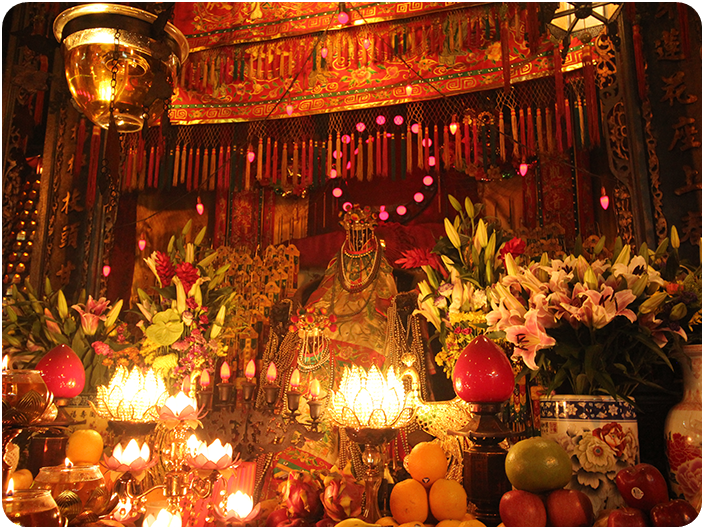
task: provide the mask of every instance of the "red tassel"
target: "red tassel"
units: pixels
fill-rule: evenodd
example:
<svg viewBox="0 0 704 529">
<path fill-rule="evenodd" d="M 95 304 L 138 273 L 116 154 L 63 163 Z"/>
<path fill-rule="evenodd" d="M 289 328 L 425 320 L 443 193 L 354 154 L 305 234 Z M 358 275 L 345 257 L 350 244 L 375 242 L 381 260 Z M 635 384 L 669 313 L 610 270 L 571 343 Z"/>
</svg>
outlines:
<svg viewBox="0 0 704 529">
<path fill-rule="evenodd" d="M 194 154 L 192 145 L 189 149 L 188 159 L 187 166 L 187 178 L 186 183 L 187 191 L 192 191 L 192 178 L 193 170 Z"/>
<path fill-rule="evenodd" d="M 475 166 L 479 164 L 478 145 L 479 145 L 478 138 L 478 130 L 477 121 L 478 120 L 474 119 L 472 125 L 473 150 L 474 156 L 473 158 Z"/>
<path fill-rule="evenodd" d="M 519 110 L 519 122 L 520 138 L 521 144 L 520 149 L 522 160 L 526 156 L 527 150 L 526 148 L 527 144 L 527 137 L 525 117 L 525 113 L 522 107 Z"/>
<path fill-rule="evenodd" d="M 383 138 L 383 162 L 382 177 L 389 177 L 389 171 L 388 148 L 388 136 L 386 131 L 382 132 Z M 345 161 L 343 157 L 343 164 Z"/>
<path fill-rule="evenodd" d="M 555 45 L 553 48 L 553 60 L 555 84 L 556 101 L 560 102 L 564 100 L 564 83 L 562 69 L 562 60 L 560 54 L 559 45 Z M 559 122 L 560 122 L 564 114 L 564 109 L 562 104 L 557 104 L 558 109 L 556 115 L 556 119 L 558 122 L 558 130 L 560 130 Z"/>
<path fill-rule="evenodd" d="M 278 176 L 278 140 L 275 140 L 274 143 L 273 150 L 272 173 L 272 184 L 276 185 Z"/>
<path fill-rule="evenodd" d="M 465 145 L 465 157 L 466 163 L 468 166 L 471 162 L 470 156 L 471 152 L 470 147 L 470 141 L 469 124 L 464 122 L 464 136 L 463 140 Z"/>
<path fill-rule="evenodd" d="M 433 145 L 434 147 L 433 151 L 435 155 L 436 161 L 435 170 L 438 174 L 440 170 L 440 149 L 438 133 L 438 128 L 435 124 L 434 129 Z"/>
<path fill-rule="evenodd" d="M 535 152 L 535 144 L 534 123 L 533 119 L 532 110 L 530 106 L 527 109 L 527 117 L 526 115 L 527 123 L 527 148 L 528 156 L 533 156 Z"/>
<path fill-rule="evenodd" d="M 638 91 L 641 101 L 644 101 L 647 95 L 646 90 L 645 63 L 643 55 L 643 49 L 642 36 L 640 30 L 640 26 L 637 24 L 633 24 L 633 41 L 634 59 L 637 79 Z"/>
<path fill-rule="evenodd" d="M 154 173 L 155 151 L 153 146 L 151 146 L 149 154 L 149 160 L 147 176 L 147 187 L 152 187 L 154 179 Z"/>
<path fill-rule="evenodd" d="M 501 46 L 502 60 L 503 74 L 504 90 L 508 93 L 511 88 L 511 71 L 509 47 L 509 42 L 508 21 L 504 19 L 501 23 Z"/>
<path fill-rule="evenodd" d="M 690 48 L 691 46 L 689 32 L 689 18 L 690 14 L 687 5 L 681 2 L 677 2 L 677 8 L 679 17 L 680 33 L 680 41 L 683 57 L 683 59 L 688 59 L 690 55 Z"/>
<path fill-rule="evenodd" d="M 539 30 L 538 13 L 539 3 L 535 2 L 526 2 L 526 30 L 528 41 L 528 47 L 533 53 L 538 49 L 539 43 Z"/>
<path fill-rule="evenodd" d="M 306 151 L 306 140 L 304 139 L 301 143 L 301 157 L 300 178 L 300 182 L 303 187 L 307 186 L 306 185 L 306 164 L 307 160 Z M 343 160 L 343 169 L 344 167 L 344 158 Z M 344 148 L 342 152 L 345 152 Z"/>
<path fill-rule="evenodd" d="M 566 123 L 567 141 L 567 146 L 571 148 L 573 144 L 573 140 L 572 113 L 572 109 L 570 108 L 568 99 L 565 99 L 564 102 Z"/>
<path fill-rule="evenodd" d="M 218 156 L 217 181 L 217 187 L 218 191 L 224 191 L 224 178 L 225 166 L 224 159 L 225 161 L 224 147 L 221 145 L 219 149 Z"/>
<path fill-rule="evenodd" d="M 271 183 L 271 137 L 267 138 L 266 153 L 266 161 L 265 170 L 264 183 Z"/>
<path fill-rule="evenodd" d="M 589 134 L 589 140 L 592 147 L 598 145 L 600 141 L 599 133 L 598 112 L 598 103 L 596 93 L 596 88 L 594 72 L 594 68 L 591 56 L 591 51 L 589 46 L 583 47 L 583 70 L 585 90 L 585 97 L 587 109 Z"/>
</svg>

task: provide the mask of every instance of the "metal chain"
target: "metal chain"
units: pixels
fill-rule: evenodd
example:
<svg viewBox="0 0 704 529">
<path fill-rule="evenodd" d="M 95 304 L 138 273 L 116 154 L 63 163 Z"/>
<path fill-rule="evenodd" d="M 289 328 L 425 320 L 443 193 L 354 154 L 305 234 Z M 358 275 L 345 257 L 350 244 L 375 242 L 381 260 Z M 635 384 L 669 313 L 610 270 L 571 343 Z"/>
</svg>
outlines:
<svg viewBox="0 0 704 529">
<path fill-rule="evenodd" d="M 113 62 L 111 70 L 111 76 L 110 89 L 111 87 L 110 105 L 109 107 L 111 116 L 114 116 L 116 92 L 118 65 L 119 57 L 119 46 L 120 30 L 116 29 L 114 37 L 114 41 Z"/>
</svg>

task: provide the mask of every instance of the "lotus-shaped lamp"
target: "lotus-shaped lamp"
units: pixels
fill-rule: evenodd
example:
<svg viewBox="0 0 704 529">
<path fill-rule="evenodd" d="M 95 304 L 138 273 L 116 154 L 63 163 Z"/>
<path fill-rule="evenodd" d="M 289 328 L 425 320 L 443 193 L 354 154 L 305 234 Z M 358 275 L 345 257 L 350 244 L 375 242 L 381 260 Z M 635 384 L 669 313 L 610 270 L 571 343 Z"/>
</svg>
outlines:
<svg viewBox="0 0 704 529">
<path fill-rule="evenodd" d="M 135 439 L 131 439 L 123 450 L 121 442 L 116 445 L 110 457 L 103 456 L 105 465 L 109 470 L 119 472 L 125 472 L 129 471 L 135 473 L 143 471 L 156 464 L 157 460 L 156 458 L 150 461 L 150 450 L 147 443 L 143 443 L 140 447 Z"/>
<path fill-rule="evenodd" d="M 205 442 L 201 442 L 194 452 L 190 452 L 186 459 L 187 462 L 192 468 L 200 470 L 223 470 L 233 464 L 233 451 L 232 446 L 227 442 L 224 446 L 218 438 L 208 446 Z"/>
<path fill-rule="evenodd" d="M 165 421 L 183 421 L 198 420 L 201 416 L 198 407 L 196 400 L 186 395 L 182 390 L 176 396 L 169 396 L 159 412 L 159 419 Z"/>
<path fill-rule="evenodd" d="M 173 528 L 178 528 L 182 527 L 182 521 L 180 513 L 172 514 L 166 509 L 161 509 L 156 517 L 152 514 L 146 516 L 143 523 L 143 527 Z"/>
<path fill-rule="evenodd" d="M 368 372 L 360 366 L 353 365 L 351 368 L 345 367 L 339 389 L 332 394 L 332 404 L 330 411 L 333 420 L 341 426 L 355 429 L 370 428 L 375 429 L 400 428 L 408 424 L 413 417 L 414 409 L 410 401 L 410 393 L 407 393 L 400 378 L 398 378 L 394 368 L 389 368 L 385 376 L 373 365 Z"/>
<path fill-rule="evenodd" d="M 238 525 L 244 524 L 253 520 L 259 515 L 261 508 L 259 503 L 254 507 L 252 496 L 239 488 L 241 483 L 234 474 L 227 479 L 222 478 L 216 481 L 214 485 L 213 494 L 214 513 L 218 521 Z"/>
<path fill-rule="evenodd" d="M 151 368 L 145 372 L 138 367 L 134 367 L 130 372 L 123 366 L 118 366 L 108 386 L 98 386 L 96 399 L 97 407 L 96 411 L 99 416 L 112 420 L 138 422 L 149 422 L 158 420 L 158 411 L 166 401 L 168 394 L 163 380 Z"/>
</svg>

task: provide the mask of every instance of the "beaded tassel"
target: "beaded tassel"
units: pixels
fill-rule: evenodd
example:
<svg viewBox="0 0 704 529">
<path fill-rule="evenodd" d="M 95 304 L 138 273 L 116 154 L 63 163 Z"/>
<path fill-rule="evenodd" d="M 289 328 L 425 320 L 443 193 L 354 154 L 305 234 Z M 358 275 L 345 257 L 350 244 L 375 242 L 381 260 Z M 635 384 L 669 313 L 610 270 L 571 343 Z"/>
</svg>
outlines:
<svg viewBox="0 0 704 529">
<path fill-rule="evenodd" d="M 219 149 L 218 156 L 217 179 L 217 189 L 219 190 L 223 188 L 223 184 L 225 176 L 225 160 L 224 147 L 221 145 Z"/>
<path fill-rule="evenodd" d="M 544 152 L 545 148 L 544 143 L 544 139 L 542 121 L 542 112 L 540 108 L 537 108 L 536 113 L 537 128 L 538 142 L 538 148 L 540 153 Z"/>
<path fill-rule="evenodd" d="M 266 156 L 265 177 L 265 181 L 267 184 L 272 182 L 271 175 L 271 139 L 269 136 L 267 139 Z"/>
<path fill-rule="evenodd" d="M 462 157 L 462 151 L 461 147 L 462 143 L 462 138 L 461 129 L 458 124 L 455 134 L 455 165 L 458 170 L 463 166 Z"/>
<path fill-rule="evenodd" d="M 299 146 L 297 141 L 293 141 L 293 152 L 292 169 L 291 182 L 292 186 L 298 185 L 298 180 L 297 182 L 298 177 L 299 163 Z"/>
<path fill-rule="evenodd" d="M 284 141 L 282 150 L 281 171 L 281 181 L 282 187 L 287 185 L 288 181 L 287 160 L 288 162 L 287 142 Z"/>
<path fill-rule="evenodd" d="M 500 157 L 502 161 L 506 161 L 505 133 L 505 129 L 504 116 L 503 110 L 499 110 L 499 147 Z"/>
<path fill-rule="evenodd" d="M 518 135 L 519 133 L 518 128 L 517 117 L 515 108 L 511 108 L 511 124 L 512 128 L 513 148 L 513 158 L 518 159 L 520 155 L 519 150 Z"/>
<path fill-rule="evenodd" d="M 546 126 L 547 148 L 549 152 L 554 152 L 554 137 L 552 131 L 552 118 L 550 108 L 546 106 L 544 116 L 545 118 Z"/>
<path fill-rule="evenodd" d="M 527 141 L 525 117 L 524 109 L 520 107 L 519 112 L 519 123 L 521 146 L 520 150 L 521 152 L 521 159 L 525 159 L 526 153 L 526 149 Z"/>
<path fill-rule="evenodd" d="M 373 155 L 374 138 L 370 133 L 367 140 L 367 181 L 371 181 L 372 179 L 373 170 L 374 166 L 373 162 L 374 154 Z"/>
<path fill-rule="evenodd" d="M 449 153 L 450 142 L 449 137 L 449 128 L 445 124 L 443 134 L 443 141 L 442 156 L 444 164 L 444 168 L 447 170 L 451 167 L 451 163 Z M 435 164 L 439 165 L 439 159 Z M 437 131 L 437 124 L 436 129 Z M 437 146 L 436 151 L 437 153 Z"/>
<path fill-rule="evenodd" d="M 382 133 L 383 139 L 383 147 L 382 170 L 382 177 L 389 177 L 389 162 L 388 139 L 388 135 L 385 131 Z"/>
<path fill-rule="evenodd" d="M 247 152 L 245 154 L 245 183 L 244 188 L 247 192 L 250 188 L 250 178 L 251 164 L 248 154 L 252 149 L 251 143 L 247 148 Z"/>
<path fill-rule="evenodd" d="M 155 154 L 155 150 L 153 146 L 151 146 L 149 154 L 149 160 L 147 176 L 147 187 L 153 187 L 154 170 Z"/>
<path fill-rule="evenodd" d="M 529 156 L 533 156 L 535 153 L 535 137 L 534 124 L 532 112 L 532 108 L 529 106 L 527 109 L 527 151 Z"/>
<path fill-rule="evenodd" d="M 335 164 L 338 177 L 342 177 L 342 157 L 341 140 L 340 131 L 337 131 L 335 147 L 335 151 L 336 155 Z"/>
<path fill-rule="evenodd" d="M 381 165 L 381 142 L 380 133 L 378 130 L 376 133 L 376 167 L 375 176 L 381 176 L 382 172 Z"/>
<path fill-rule="evenodd" d="M 437 124 L 434 125 L 433 141 L 434 147 L 433 151 L 436 159 L 435 166 L 435 173 L 439 173 L 440 169 L 441 153 L 439 141 L 438 130 Z"/>
<path fill-rule="evenodd" d="M 332 168 L 332 135 L 331 133 L 328 135 L 327 150 L 326 176 L 329 176 Z"/>
<path fill-rule="evenodd" d="M 465 172 L 469 175 L 471 161 L 470 154 L 471 156 L 470 146 L 470 142 L 469 123 L 464 123 L 464 137 L 465 159 L 466 164 L 465 167 Z"/>
<path fill-rule="evenodd" d="M 263 175 L 263 138 L 259 136 L 257 155 L 257 180 L 261 182 Z"/>
<path fill-rule="evenodd" d="M 429 129 L 427 125 L 424 129 L 424 138 L 425 142 L 424 151 L 424 155 L 423 166 L 427 172 L 429 166 L 429 155 L 430 157 L 429 151 L 430 147 L 429 143 Z"/>
<path fill-rule="evenodd" d="M 209 154 L 208 149 L 204 147 L 203 152 L 202 162 L 203 161 L 201 168 L 201 177 L 200 182 L 206 184 L 203 186 L 206 190 L 208 181 L 207 182 L 208 176 Z"/>
<path fill-rule="evenodd" d="M 424 168 L 423 157 L 422 131 L 422 127 L 421 123 L 418 123 L 417 144 L 417 166 L 420 170 Z"/>
<path fill-rule="evenodd" d="M 278 140 L 275 140 L 273 148 L 272 171 L 272 182 L 275 186 L 278 178 Z"/>
<path fill-rule="evenodd" d="M 410 124 L 407 124 L 406 141 L 406 173 L 411 175 L 412 169 L 412 135 L 411 128 Z"/>
<path fill-rule="evenodd" d="M 357 145 L 358 159 L 356 160 L 357 166 L 357 180 L 361 182 L 364 179 L 363 152 L 362 138 L 360 134 Z"/>
<path fill-rule="evenodd" d="M 350 135 L 349 151 L 350 165 L 349 175 L 352 179 L 355 175 L 355 169 L 356 161 L 355 148 L 356 146 L 354 133 Z"/>
</svg>

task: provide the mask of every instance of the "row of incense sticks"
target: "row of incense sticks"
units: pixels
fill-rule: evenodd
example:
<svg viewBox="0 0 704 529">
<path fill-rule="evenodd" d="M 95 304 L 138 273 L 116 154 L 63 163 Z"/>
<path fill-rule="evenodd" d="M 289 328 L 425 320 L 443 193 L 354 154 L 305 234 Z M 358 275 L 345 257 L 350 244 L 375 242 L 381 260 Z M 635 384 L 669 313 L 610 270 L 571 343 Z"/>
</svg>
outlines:
<svg viewBox="0 0 704 529">
<path fill-rule="evenodd" d="M 344 70 L 364 68 L 390 60 L 394 57 L 417 56 L 442 53 L 461 54 L 481 48 L 502 38 L 500 17 L 497 9 L 482 10 L 460 13 L 431 15 L 403 24 L 387 23 L 376 25 L 372 31 L 367 27 L 351 27 L 331 34 L 314 47 L 317 36 L 281 39 L 253 46 L 229 46 L 192 53 L 181 72 L 180 85 L 187 89 L 211 93 L 222 85 L 257 80 L 287 79 L 300 71 L 304 74 L 303 85 L 307 86 L 307 74 L 318 69 L 328 69 L 333 62 L 336 70 Z M 517 9 L 509 22 L 518 26 Z"/>
<path fill-rule="evenodd" d="M 374 178 L 402 179 L 416 169 L 436 174 L 441 170 L 457 169 L 472 176 L 478 166 L 494 165 L 498 161 L 524 161 L 540 153 L 561 152 L 575 144 L 581 148 L 589 142 L 587 115 L 583 101 L 579 98 L 572 108 L 565 98 L 565 124 L 556 119 L 556 109 L 551 107 L 510 109 L 482 123 L 475 119 L 470 122 L 459 123 L 455 134 L 451 134 L 449 125 L 419 125 L 417 133 L 412 132 L 411 125 L 390 127 L 396 132 L 382 131 L 331 135 L 324 141 L 309 139 L 282 142 L 270 137 L 260 137 L 252 146 L 233 145 L 205 146 L 181 143 L 167 153 L 163 142 L 148 147 L 140 135 L 128 146 L 123 167 L 122 190 L 136 190 L 185 186 L 187 190 L 227 190 L 233 182 L 234 189 L 251 189 L 255 180 L 262 186 L 307 187 L 322 185 L 329 178 L 353 179 L 370 181 Z M 94 172 L 99 164 L 92 164 Z"/>
</svg>

